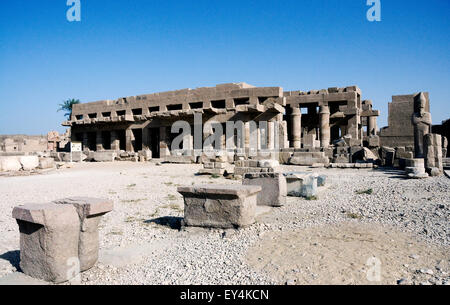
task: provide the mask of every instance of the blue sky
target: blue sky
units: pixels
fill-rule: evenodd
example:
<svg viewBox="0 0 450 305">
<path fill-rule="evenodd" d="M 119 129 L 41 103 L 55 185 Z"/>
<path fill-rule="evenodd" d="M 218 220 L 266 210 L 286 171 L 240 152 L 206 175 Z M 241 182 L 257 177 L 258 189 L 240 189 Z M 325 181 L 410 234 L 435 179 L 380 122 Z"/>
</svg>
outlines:
<svg viewBox="0 0 450 305">
<path fill-rule="evenodd" d="M 189 1 L 153 0 L 81 0 L 81 22 L 68 22 L 66 18 L 66 0 L 0 0 L 0 134 L 24 133 L 29 134 L 45 134 L 50 130 L 65 130 L 59 124 L 64 120 L 63 113 L 56 113 L 57 104 L 68 98 L 77 98 L 85 102 L 163 91 L 243 81 L 258 86 L 280 86 L 287 90 L 308 90 L 340 86 L 357 85 L 363 90 L 363 99 L 372 99 L 376 109 L 382 110 L 379 126 L 386 126 L 388 103 L 393 95 L 430 91 L 433 120 L 435 124 L 450 117 L 449 105 L 450 52 L 450 0 L 381 0 L 382 22 L 368 22 L 366 0 L 309 0 L 275 1 L 193 0 Z"/>
</svg>

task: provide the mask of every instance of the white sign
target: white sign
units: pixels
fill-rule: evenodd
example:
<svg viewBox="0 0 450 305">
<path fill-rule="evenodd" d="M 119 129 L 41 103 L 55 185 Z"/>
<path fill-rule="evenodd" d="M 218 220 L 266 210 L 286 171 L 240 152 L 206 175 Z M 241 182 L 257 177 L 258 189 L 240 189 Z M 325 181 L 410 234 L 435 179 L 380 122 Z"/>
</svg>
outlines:
<svg viewBox="0 0 450 305">
<path fill-rule="evenodd" d="M 71 142 L 71 152 L 82 152 L 82 143 L 80 142 Z"/>
</svg>

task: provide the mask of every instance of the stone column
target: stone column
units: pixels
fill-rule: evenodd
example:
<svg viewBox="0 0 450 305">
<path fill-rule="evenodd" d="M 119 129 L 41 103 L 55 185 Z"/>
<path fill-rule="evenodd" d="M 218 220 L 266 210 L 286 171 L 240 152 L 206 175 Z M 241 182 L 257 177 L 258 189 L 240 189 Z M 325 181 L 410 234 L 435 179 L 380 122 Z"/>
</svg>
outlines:
<svg viewBox="0 0 450 305">
<path fill-rule="evenodd" d="M 103 143 L 102 132 L 98 130 L 96 133 L 96 151 L 102 151 L 104 150 Z"/>
<path fill-rule="evenodd" d="M 357 115 L 353 115 L 349 118 L 348 123 L 347 130 L 347 134 L 350 134 L 352 137 L 352 139 L 358 139 L 360 138 L 359 135 L 358 125 L 360 121 L 359 120 L 359 116 Z M 345 135 L 344 133 L 343 135 Z"/>
<path fill-rule="evenodd" d="M 371 117 L 367 117 L 367 136 L 376 135 L 377 135 L 377 117 L 375 116 L 369 116 Z"/>
<path fill-rule="evenodd" d="M 125 148 L 126 146 L 126 151 L 131 152 L 133 152 L 134 151 L 132 143 L 133 137 L 133 133 L 130 127 L 126 129 L 125 139 L 126 143 Z"/>
<path fill-rule="evenodd" d="M 330 111 L 328 106 L 321 106 L 320 111 L 320 137 L 321 147 L 326 148 L 328 148 L 330 144 L 331 139 L 330 124 Z"/>
<path fill-rule="evenodd" d="M 111 131 L 111 150 L 116 150 L 116 151 L 120 150 L 120 140 L 118 139 L 118 135 L 116 131 Z"/>
<path fill-rule="evenodd" d="M 149 129 L 147 128 L 143 128 L 142 133 L 142 149 L 145 150 L 149 150 L 150 148 Z"/>
<path fill-rule="evenodd" d="M 301 148 L 301 120 L 302 116 L 300 108 L 297 106 L 298 107 L 293 107 L 292 116 L 292 127 L 293 143 L 293 147 L 296 148 Z"/>
</svg>

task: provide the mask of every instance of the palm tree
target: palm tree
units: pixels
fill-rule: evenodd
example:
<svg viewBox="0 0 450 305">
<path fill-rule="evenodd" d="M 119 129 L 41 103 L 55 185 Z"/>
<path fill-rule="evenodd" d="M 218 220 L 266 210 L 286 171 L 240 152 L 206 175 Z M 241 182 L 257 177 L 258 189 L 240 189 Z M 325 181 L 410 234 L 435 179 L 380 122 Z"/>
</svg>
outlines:
<svg viewBox="0 0 450 305">
<path fill-rule="evenodd" d="M 80 101 L 77 99 L 69 99 L 65 101 L 59 105 L 58 113 L 60 111 L 64 111 L 66 112 L 65 115 L 69 120 L 72 114 L 73 105 L 78 104 L 80 104 Z"/>
</svg>

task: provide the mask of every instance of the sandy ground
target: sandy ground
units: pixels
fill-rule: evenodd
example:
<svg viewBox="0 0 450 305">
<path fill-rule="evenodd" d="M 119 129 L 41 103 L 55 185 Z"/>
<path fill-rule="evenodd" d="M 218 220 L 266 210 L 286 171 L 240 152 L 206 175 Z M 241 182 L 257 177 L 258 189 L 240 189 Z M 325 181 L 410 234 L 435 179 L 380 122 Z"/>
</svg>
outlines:
<svg viewBox="0 0 450 305">
<path fill-rule="evenodd" d="M 121 162 L 76 164 L 73 168 L 54 171 L 41 175 L 13 177 L 0 177 L 0 284 L 17 281 L 25 281 L 25 277 L 17 272 L 19 259 L 19 234 L 17 225 L 10 215 L 14 206 L 29 203 L 40 203 L 72 196 L 88 196 L 109 198 L 115 202 L 115 210 L 103 218 L 100 229 L 101 251 L 98 265 L 82 275 L 82 284 L 398 284 L 446 284 L 450 282 L 449 256 L 450 234 L 449 224 L 450 206 L 450 179 L 444 177 L 415 180 L 404 179 L 398 171 L 321 169 L 313 170 L 328 175 L 327 187 L 321 191 L 318 200 L 310 201 L 299 198 L 289 198 L 285 207 L 272 209 L 258 216 L 258 222 L 251 227 L 237 231 L 233 230 L 179 229 L 183 213 L 183 200 L 176 190 L 177 186 L 208 183 L 221 184 L 237 184 L 241 182 L 194 175 L 202 166 L 190 165 Z M 312 170 L 298 167 L 282 167 L 283 171 Z M 360 194 L 371 188 L 374 194 Z M 380 277 L 369 276 L 380 273 Z"/>
</svg>

